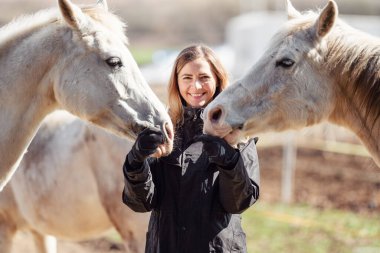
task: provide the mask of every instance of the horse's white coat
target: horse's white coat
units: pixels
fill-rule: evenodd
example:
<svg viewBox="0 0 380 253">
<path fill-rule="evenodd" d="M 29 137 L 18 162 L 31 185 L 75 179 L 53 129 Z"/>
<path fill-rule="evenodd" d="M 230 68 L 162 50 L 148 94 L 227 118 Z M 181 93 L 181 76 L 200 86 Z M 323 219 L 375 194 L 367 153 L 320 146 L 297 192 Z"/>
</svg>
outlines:
<svg viewBox="0 0 380 253">
<path fill-rule="evenodd" d="M 305 14 L 298 13 L 288 0 L 288 20 L 272 39 L 268 49 L 247 74 L 223 92 L 206 107 L 204 131 L 211 134 L 226 138 L 231 143 L 236 141 L 239 135 L 248 135 L 271 131 L 281 131 L 289 129 L 298 129 L 324 121 L 328 121 L 348 128 L 358 136 L 371 154 L 375 162 L 380 166 L 380 102 L 379 98 L 380 90 L 380 40 L 350 27 L 338 19 L 338 10 L 334 1 L 330 1 L 319 14 L 310 12 Z"/>
<path fill-rule="evenodd" d="M 8 185 L 0 195 L 0 236 L 0 252 L 9 253 L 12 238 L 16 231 L 23 230 L 31 231 L 35 239 L 37 249 L 39 253 L 52 253 L 57 251 L 52 236 L 67 240 L 85 240 L 98 237 L 108 230 L 113 227 L 119 232 L 125 243 L 128 252 L 143 252 L 149 214 L 136 213 L 123 204 L 121 198 L 124 182 L 122 171 L 122 166 L 124 159 L 132 144 L 93 126 L 86 124 L 72 115 L 59 111 L 47 117 L 31 144 L 19 168 Z"/>
<path fill-rule="evenodd" d="M 34 15 L 18 19 L 0 29 L 0 186 L 1 190 L 17 168 L 22 156 L 37 130 L 40 123 L 47 114 L 58 108 L 67 110 L 83 119 L 94 123 L 119 135 L 134 139 L 141 130 L 148 126 L 158 127 L 167 135 L 166 143 L 162 145 L 160 154 L 170 152 L 172 147 L 173 129 L 170 119 L 163 105 L 147 85 L 127 47 L 127 39 L 124 33 L 124 24 L 114 15 L 107 11 L 107 1 L 101 1 L 95 6 L 81 9 L 67 0 L 59 0 L 59 10 L 42 11 Z"/>
</svg>

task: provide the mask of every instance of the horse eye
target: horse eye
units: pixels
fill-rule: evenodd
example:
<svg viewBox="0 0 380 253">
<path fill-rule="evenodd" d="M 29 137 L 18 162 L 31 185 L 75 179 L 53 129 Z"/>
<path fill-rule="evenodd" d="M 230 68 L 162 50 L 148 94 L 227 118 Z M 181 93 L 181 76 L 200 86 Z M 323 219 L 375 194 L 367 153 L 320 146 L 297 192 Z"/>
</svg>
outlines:
<svg viewBox="0 0 380 253">
<path fill-rule="evenodd" d="M 123 66 L 121 59 L 118 57 L 111 57 L 107 59 L 106 62 L 110 67 L 115 68 L 119 68 Z"/>
<path fill-rule="evenodd" d="M 276 62 L 276 67 L 279 66 L 283 67 L 284 68 L 289 68 L 294 65 L 294 63 L 296 62 L 291 59 L 287 58 L 284 58 Z"/>
</svg>

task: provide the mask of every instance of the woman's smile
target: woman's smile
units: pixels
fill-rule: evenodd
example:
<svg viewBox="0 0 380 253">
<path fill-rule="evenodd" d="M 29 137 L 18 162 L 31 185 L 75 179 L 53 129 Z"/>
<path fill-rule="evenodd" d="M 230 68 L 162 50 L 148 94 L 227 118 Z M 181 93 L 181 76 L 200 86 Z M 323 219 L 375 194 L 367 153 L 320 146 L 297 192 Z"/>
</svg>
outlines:
<svg viewBox="0 0 380 253">
<path fill-rule="evenodd" d="M 183 98 L 186 102 L 187 106 L 196 107 L 204 107 L 212 100 L 215 93 L 216 89 L 217 80 L 215 75 L 212 70 L 208 61 L 203 58 L 199 58 L 186 64 L 180 71 L 178 75 L 178 84 L 180 93 Z"/>
</svg>

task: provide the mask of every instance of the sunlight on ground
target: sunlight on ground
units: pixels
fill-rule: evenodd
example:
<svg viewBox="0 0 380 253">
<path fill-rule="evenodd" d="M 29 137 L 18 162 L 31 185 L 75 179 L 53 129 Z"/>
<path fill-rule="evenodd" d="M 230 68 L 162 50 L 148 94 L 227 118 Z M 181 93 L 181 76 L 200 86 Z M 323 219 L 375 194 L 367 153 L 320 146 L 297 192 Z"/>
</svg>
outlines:
<svg viewBox="0 0 380 253">
<path fill-rule="evenodd" d="M 252 253 L 259 252 L 263 252 L 270 253 L 274 252 L 305 253 L 371 253 L 380 252 L 380 215 L 368 216 L 354 214 L 350 212 L 334 210 L 321 210 L 307 206 L 295 205 L 267 204 L 269 203 L 258 202 L 243 214 L 243 224 L 247 237 L 248 252 Z"/>
</svg>

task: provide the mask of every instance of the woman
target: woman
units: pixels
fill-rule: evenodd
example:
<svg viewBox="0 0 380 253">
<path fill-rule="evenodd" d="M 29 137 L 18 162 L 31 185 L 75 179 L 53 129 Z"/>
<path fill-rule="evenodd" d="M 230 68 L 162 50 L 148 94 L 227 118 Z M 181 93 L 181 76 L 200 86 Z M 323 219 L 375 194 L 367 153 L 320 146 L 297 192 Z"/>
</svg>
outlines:
<svg viewBox="0 0 380 253">
<path fill-rule="evenodd" d="M 245 235 L 241 226 L 241 213 L 257 201 L 259 194 L 259 168 L 255 142 L 251 140 L 235 149 L 223 139 L 202 134 L 203 123 L 201 116 L 204 107 L 227 86 L 228 81 L 226 72 L 212 50 L 204 45 L 196 45 L 185 48 L 178 56 L 174 65 L 169 84 L 169 113 L 176 128 L 176 137 L 173 151 L 169 156 L 160 158 L 148 158 L 163 141 L 161 132 L 154 129 L 145 129 L 138 137 L 127 157 L 123 168 L 125 179 L 125 187 L 123 193 L 123 202 L 137 212 L 152 211 L 147 236 L 146 253 L 188 253 L 225 252 L 246 252 Z"/>
</svg>

